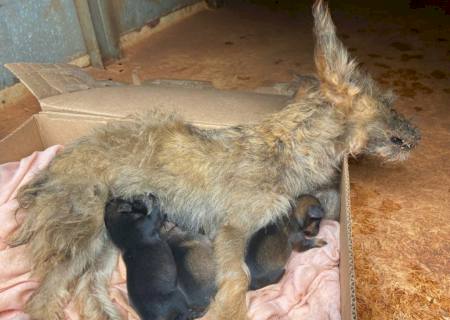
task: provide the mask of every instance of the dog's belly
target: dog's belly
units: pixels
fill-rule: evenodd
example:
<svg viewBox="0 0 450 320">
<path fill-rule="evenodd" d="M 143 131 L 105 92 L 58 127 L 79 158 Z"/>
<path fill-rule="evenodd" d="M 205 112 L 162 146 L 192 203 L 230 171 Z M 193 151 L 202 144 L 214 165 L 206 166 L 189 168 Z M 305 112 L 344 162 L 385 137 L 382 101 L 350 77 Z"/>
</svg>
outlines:
<svg viewBox="0 0 450 320">
<path fill-rule="evenodd" d="M 254 231 L 274 221 L 289 212 L 291 208 L 291 197 L 281 194 L 259 190 L 257 186 L 252 188 L 238 187 L 230 187 L 222 184 L 212 185 L 207 188 L 195 188 L 186 184 L 189 187 L 183 187 L 179 182 L 175 188 L 174 184 L 169 188 L 154 185 L 149 191 L 160 199 L 163 210 L 167 215 L 169 220 L 192 232 L 203 231 L 212 239 L 219 228 L 225 223 L 237 224 L 237 227 L 241 226 Z"/>
<path fill-rule="evenodd" d="M 167 214 L 169 221 L 173 222 L 188 230 L 195 232 L 202 230 L 211 236 L 213 235 L 220 226 L 225 218 L 226 214 L 226 210 L 220 206 L 216 201 L 215 203 L 209 192 L 199 193 L 193 193 L 191 189 L 191 192 L 186 192 L 182 194 L 179 192 L 176 194 L 170 192 L 168 193 L 156 192 L 156 195 L 161 199 L 161 203 L 164 211 Z"/>
</svg>

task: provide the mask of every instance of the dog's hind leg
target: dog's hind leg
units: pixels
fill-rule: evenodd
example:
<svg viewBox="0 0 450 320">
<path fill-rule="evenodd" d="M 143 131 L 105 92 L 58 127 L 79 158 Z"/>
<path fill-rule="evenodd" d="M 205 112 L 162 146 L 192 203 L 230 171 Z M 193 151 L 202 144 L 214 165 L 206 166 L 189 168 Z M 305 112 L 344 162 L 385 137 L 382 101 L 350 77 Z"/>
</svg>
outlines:
<svg viewBox="0 0 450 320">
<path fill-rule="evenodd" d="M 64 312 L 64 308 L 72 297 L 74 298 L 77 308 L 85 319 L 121 319 L 108 294 L 108 288 L 112 273 L 117 264 L 117 251 L 109 242 L 105 243 L 103 235 L 91 242 L 90 245 L 82 255 L 78 255 L 76 261 L 70 259 L 60 262 L 50 269 L 46 276 L 42 280 L 41 285 L 28 302 L 26 306 L 26 311 L 33 315 L 33 319 L 45 319 L 56 320 L 65 318 Z M 76 288 L 74 293 L 72 288 Z"/>
<path fill-rule="evenodd" d="M 36 290 L 31 298 L 26 305 L 25 311 L 28 313 L 33 315 L 33 319 L 41 319 L 56 320 L 65 318 L 63 308 L 68 302 L 71 296 L 69 289 L 71 282 L 78 278 L 82 272 L 82 270 L 76 269 L 78 267 L 69 261 L 61 263 L 49 271 L 48 275 L 43 278 L 40 287 Z"/>
<path fill-rule="evenodd" d="M 25 308 L 33 319 L 65 319 L 63 309 L 78 282 L 92 268 L 103 252 L 105 242 L 109 241 L 106 236 L 103 219 L 104 208 L 108 195 L 108 189 L 101 183 L 92 183 L 84 179 L 75 183 L 63 174 L 54 175 L 44 171 L 44 174 L 53 177 L 45 180 L 40 179 L 40 175 L 20 190 L 18 196 L 18 201 L 22 208 L 28 209 L 25 221 L 11 240 L 12 245 L 27 243 L 32 265 L 32 275 L 41 281 L 41 287 L 32 295 Z M 106 313 L 103 303 L 98 305 L 98 314 Z M 94 288 L 87 288 L 91 293 Z"/>
<path fill-rule="evenodd" d="M 78 306 L 83 319 L 95 319 L 97 320 L 110 319 L 118 320 L 122 318 L 111 300 L 109 294 L 109 287 L 112 275 L 117 265 L 118 257 L 118 250 L 109 242 L 104 244 L 102 251 L 82 276 L 76 287 L 74 294 L 77 306 Z"/>
</svg>

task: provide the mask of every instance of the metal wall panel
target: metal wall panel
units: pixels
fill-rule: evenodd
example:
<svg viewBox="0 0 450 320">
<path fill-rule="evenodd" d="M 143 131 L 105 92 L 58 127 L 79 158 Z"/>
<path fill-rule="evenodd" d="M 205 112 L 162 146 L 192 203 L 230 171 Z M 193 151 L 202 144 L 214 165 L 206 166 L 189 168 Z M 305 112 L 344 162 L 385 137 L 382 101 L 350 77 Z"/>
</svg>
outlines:
<svg viewBox="0 0 450 320">
<path fill-rule="evenodd" d="M 88 53 L 73 0 L 0 0 L 0 90 L 16 81 L 12 74 L 3 67 L 4 63 L 15 62 L 67 62 Z M 88 0 L 92 18 L 93 25 L 100 50 L 104 58 L 117 58 L 120 53 L 118 46 L 119 36 L 126 33 L 140 28 L 147 23 L 178 9 L 200 1 L 201 0 Z M 84 36 L 95 36 L 92 32 Z M 100 61 L 97 65 L 102 65 Z"/>
<path fill-rule="evenodd" d="M 22 61 L 27 62 L 64 62 L 72 60 L 86 53 L 86 49 L 84 43 L 73 0 L 0 0 L 0 89 L 15 83 L 15 78 L 2 65 L 6 63 Z"/>
<path fill-rule="evenodd" d="M 199 0 L 111 0 L 116 21 L 120 35 L 137 29 L 149 22 L 153 21 L 166 14 L 194 3 L 199 2 Z"/>
</svg>

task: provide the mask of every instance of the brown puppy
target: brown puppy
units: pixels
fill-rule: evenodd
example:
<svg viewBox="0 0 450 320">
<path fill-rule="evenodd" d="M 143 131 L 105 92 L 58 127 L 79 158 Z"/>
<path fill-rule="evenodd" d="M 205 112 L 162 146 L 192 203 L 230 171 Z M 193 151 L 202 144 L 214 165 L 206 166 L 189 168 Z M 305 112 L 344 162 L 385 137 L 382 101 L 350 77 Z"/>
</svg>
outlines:
<svg viewBox="0 0 450 320">
<path fill-rule="evenodd" d="M 276 275 L 283 271 L 287 261 L 293 250 L 300 252 L 308 250 L 312 248 L 321 247 L 327 243 L 324 240 L 316 238 L 307 239 L 305 235 L 312 236 L 316 236 L 319 231 L 320 220 L 324 217 L 325 213 L 318 199 L 310 195 L 302 195 L 297 202 L 297 206 L 293 209 L 291 214 L 278 223 L 273 223 L 257 232 L 249 241 L 245 262 L 249 268 L 252 275 L 250 285 L 252 290 L 262 286 L 260 280 L 264 280 L 269 275 Z"/>
<path fill-rule="evenodd" d="M 303 251 L 313 248 L 320 247 L 326 244 L 325 240 L 314 238 L 306 239 L 304 235 L 316 236 L 318 232 L 320 222 L 325 213 L 318 199 L 310 195 L 303 195 L 298 200 L 297 205 L 287 217 L 278 223 L 266 227 L 256 233 L 251 239 L 247 248 L 246 261 L 250 271 L 250 289 L 255 290 L 277 282 L 284 273 L 284 268 L 292 250 Z M 178 274 L 178 284 L 187 298 L 189 307 L 199 312 L 206 309 L 217 290 L 215 283 L 216 267 L 214 259 L 212 259 L 214 251 L 210 239 L 204 235 L 183 231 L 176 226 L 164 235 L 171 249 L 176 262 Z"/>
<path fill-rule="evenodd" d="M 176 117 L 153 113 L 124 121 L 114 121 L 69 145 L 42 171 L 18 192 L 20 208 L 28 209 L 28 215 L 12 240 L 13 245 L 27 244 L 35 278 L 41 278 L 41 285 L 28 302 L 26 309 L 33 319 L 64 319 L 63 307 L 71 296 L 80 307 L 83 317 L 89 319 L 121 319 L 109 296 L 107 288 L 119 254 L 107 238 L 103 220 L 103 211 L 109 196 L 128 198 L 135 194 L 152 193 L 158 197 L 164 210 L 170 214 L 169 219 L 190 230 L 202 229 L 214 237 L 214 256 L 217 266 L 217 291 L 209 316 L 215 320 L 244 320 L 247 313 L 245 297 L 250 282 L 249 273 L 244 260 L 247 242 L 256 231 L 280 219 L 289 212 L 291 205 L 299 195 L 311 193 L 332 182 L 345 155 L 370 154 L 389 161 L 405 159 L 419 140 L 419 131 L 393 109 L 393 96 L 380 90 L 369 76 L 359 71 L 356 64 L 336 35 L 335 28 L 326 6 L 318 0 L 313 9 L 316 42 L 315 59 L 320 85 L 311 87 L 292 104 L 256 123 L 212 130 L 198 128 Z"/>
<path fill-rule="evenodd" d="M 203 314 L 217 291 L 217 287 L 215 282 L 216 272 L 216 267 L 214 259 L 214 252 L 212 242 L 207 236 L 196 233 L 188 232 L 184 231 L 177 227 L 175 227 L 166 234 L 167 243 L 169 244 L 176 263 L 178 275 L 178 285 L 184 293 L 191 309 L 199 314 Z"/>
</svg>

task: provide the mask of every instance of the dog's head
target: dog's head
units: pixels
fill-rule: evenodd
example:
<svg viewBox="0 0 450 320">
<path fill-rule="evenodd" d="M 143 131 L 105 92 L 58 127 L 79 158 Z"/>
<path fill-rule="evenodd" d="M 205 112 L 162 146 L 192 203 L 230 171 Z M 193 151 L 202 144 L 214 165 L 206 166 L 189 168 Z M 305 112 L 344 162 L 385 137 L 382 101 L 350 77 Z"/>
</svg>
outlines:
<svg viewBox="0 0 450 320">
<path fill-rule="evenodd" d="M 320 90 L 326 100 L 332 104 L 340 113 L 346 124 L 346 134 L 344 141 L 346 149 L 352 154 L 368 154 L 382 157 L 385 161 L 402 160 L 406 159 L 410 152 L 417 144 L 420 139 L 420 132 L 407 119 L 394 110 L 394 96 L 389 92 L 383 92 L 369 75 L 359 70 L 356 62 L 352 59 L 341 41 L 337 38 L 335 28 L 328 9 L 322 0 L 317 0 L 313 8 L 314 24 L 314 31 L 316 39 L 315 61 L 320 82 Z"/>
<path fill-rule="evenodd" d="M 105 214 L 104 218 L 106 227 L 109 235 L 114 244 L 122 250 L 136 245 L 155 235 L 159 235 L 159 231 L 165 218 L 161 212 L 158 200 L 152 196 L 140 196 L 129 200 L 118 198 L 111 199 L 105 206 Z"/>
<path fill-rule="evenodd" d="M 297 205 L 293 212 L 293 216 L 296 222 L 300 227 L 306 236 L 315 236 L 318 234 L 321 220 L 325 216 L 325 212 L 318 199 L 311 195 L 303 195 L 298 198 Z"/>
</svg>

